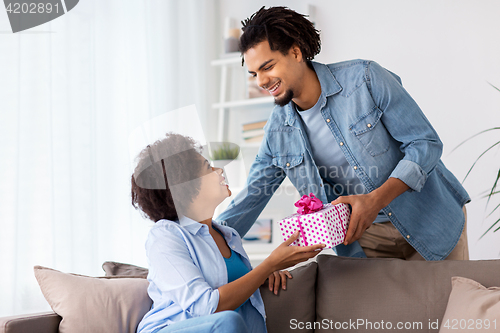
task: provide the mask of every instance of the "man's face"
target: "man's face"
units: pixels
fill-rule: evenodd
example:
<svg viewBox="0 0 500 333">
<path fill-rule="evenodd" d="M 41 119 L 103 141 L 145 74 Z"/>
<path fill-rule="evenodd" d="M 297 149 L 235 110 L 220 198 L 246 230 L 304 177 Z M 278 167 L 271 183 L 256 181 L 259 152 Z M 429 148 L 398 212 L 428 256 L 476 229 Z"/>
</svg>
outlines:
<svg viewBox="0 0 500 333">
<path fill-rule="evenodd" d="M 251 75 L 255 76 L 259 86 L 269 91 L 274 98 L 277 105 L 283 106 L 289 103 L 291 100 L 299 95 L 301 90 L 301 76 L 302 66 L 298 65 L 302 61 L 301 54 L 297 56 L 292 47 L 286 56 L 278 51 L 272 51 L 267 40 L 266 40 L 247 50 L 244 54 L 244 60 Z"/>
</svg>

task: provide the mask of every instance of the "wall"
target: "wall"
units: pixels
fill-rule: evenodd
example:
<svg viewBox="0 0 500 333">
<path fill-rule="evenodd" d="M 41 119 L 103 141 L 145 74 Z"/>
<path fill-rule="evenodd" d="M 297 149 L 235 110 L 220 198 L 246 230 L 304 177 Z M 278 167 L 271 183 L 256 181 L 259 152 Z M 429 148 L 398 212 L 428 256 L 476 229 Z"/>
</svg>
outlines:
<svg viewBox="0 0 500 333">
<path fill-rule="evenodd" d="M 500 53 L 498 17 L 500 13 L 500 2 L 494 1 L 447 0 L 433 1 L 362 0 L 346 1 L 331 0 L 289 1 L 249 1 L 219 0 L 220 19 L 229 16 L 241 21 L 263 6 L 287 6 L 302 13 L 307 13 L 309 3 L 315 7 L 315 22 L 322 35 L 322 52 L 316 57 L 317 61 L 329 63 L 357 58 L 374 60 L 400 76 L 405 87 L 418 103 L 439 134 L 444 144 L 443 161 L 459 180 L 463 180 L 469 169 L 481 152 L 499 139 L 498 133 L 481 135 L 453 151 L 456 146 L 467 138 L 485 129 L 500 125 L 500 92 L 494 90 L 488 83 L 500 87 Z M 480 160 L 464 184 L 473 201 L 467 205 L 470 255 L 474 259 L 500 258 L 500 231 L 480 237 L 494 219 L 485 217 L 499 201 L 499 197 L 485 209 L 486 200 L 481 197 L 492 185 L 500 165 L 498 149 L 494 149 Z"/>
</svg>

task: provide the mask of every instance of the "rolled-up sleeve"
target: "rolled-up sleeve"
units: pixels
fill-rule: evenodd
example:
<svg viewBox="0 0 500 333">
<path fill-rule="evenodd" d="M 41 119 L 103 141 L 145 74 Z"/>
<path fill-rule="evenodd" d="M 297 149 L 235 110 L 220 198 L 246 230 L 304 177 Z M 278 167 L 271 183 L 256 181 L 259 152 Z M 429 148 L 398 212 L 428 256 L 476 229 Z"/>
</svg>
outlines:
<svg viewBox="0 0 500 333">
<path fill-rule="evenodd" d="M 383 112 L 381 120 L 384 125 L 393 138 L 401 143 L 400 150 L 404 153 L 404 157 L 396 166 L 390 176 L 401 180 L 410 187 L 410 191 L 421 191 L 429 175 L 433 170 L 441 157 L 443 145 L 438 135 L 417 104 L 403 87 L 399 77 L 385 69 L 375 62 L 370 62 L 366 69 L 366 79 L 368 88 L 377 107 Z"/>
<path fill-rule="evenodd" d="M 196 317 L 211 314 L 216 311 L 219 301 L 219 290 L 211 287 L 207 282 L 191 257 L 187 244 L 183 240 L 181 234 L 176 234 L 176 230 L 160 229 L 152 230 L 149 238 L 146 244 L 146 249 L 149 262 L 149 272 L 148 279 L 161 291 L 162 297 L 170 300 L 181 307 L 188 317 Z"/>
</svg>

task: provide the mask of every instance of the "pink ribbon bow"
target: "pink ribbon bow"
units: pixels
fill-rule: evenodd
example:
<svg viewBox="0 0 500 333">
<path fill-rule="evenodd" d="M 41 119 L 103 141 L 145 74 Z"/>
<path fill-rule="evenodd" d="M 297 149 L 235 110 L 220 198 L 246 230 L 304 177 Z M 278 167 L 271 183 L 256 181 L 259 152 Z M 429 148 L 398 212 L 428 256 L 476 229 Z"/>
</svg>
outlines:
<svg viewBox="0 0 500 333">
<path fill-rule="evenodd" d="M 313 193 L 310 193 L 309 196 L 305 195 L 295 203 L 295 206 L 299 208 L 297 211 L 298 214 L 303 215 L 318 211 L 323 208 L 323 203 L 319 199 L 315 197 Z M 304 245 L 308 247 L 308 242 L 307 242 L 299 216 L 297 216 L 297 222 L 299 226 L 301 236 L 304 241 Z"/>
<path fill-rule="evenodd" d="M 297 211 L 297 213 L 302 215 L 311 213 L 322 209 L 323 207 L 323 203 L 316 197 L 315 197 L 313 193 L 310 193 L 309 196 L 305 195 L 295 203 L 295 206 L 300 208 Z"/>
</svg>

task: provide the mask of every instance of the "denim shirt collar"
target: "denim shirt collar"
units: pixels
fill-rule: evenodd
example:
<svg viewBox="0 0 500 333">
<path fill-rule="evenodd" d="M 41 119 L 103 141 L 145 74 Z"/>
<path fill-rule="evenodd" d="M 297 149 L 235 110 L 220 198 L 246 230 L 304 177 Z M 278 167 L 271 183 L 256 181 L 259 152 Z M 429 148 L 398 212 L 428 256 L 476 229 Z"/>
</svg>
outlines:
<svg viewBox="0 0 500 333">
<path fill-rule="evenodd" d="M 339 93 L 342 89 L 342 88 L 331 71 L 330 70 L 327 65 L 311 61 L 312 64 L 320 83 L 321 89 L 321 94 L 319 98 L 321 100 L 321 109 L 326 103 L 326 98 L 332 95 Z M 285 106 L 286 114 L 285 126 L 293 126 L 297 115 L 296 115 L 294 106 L 292 101 Z"/>
</svg>

